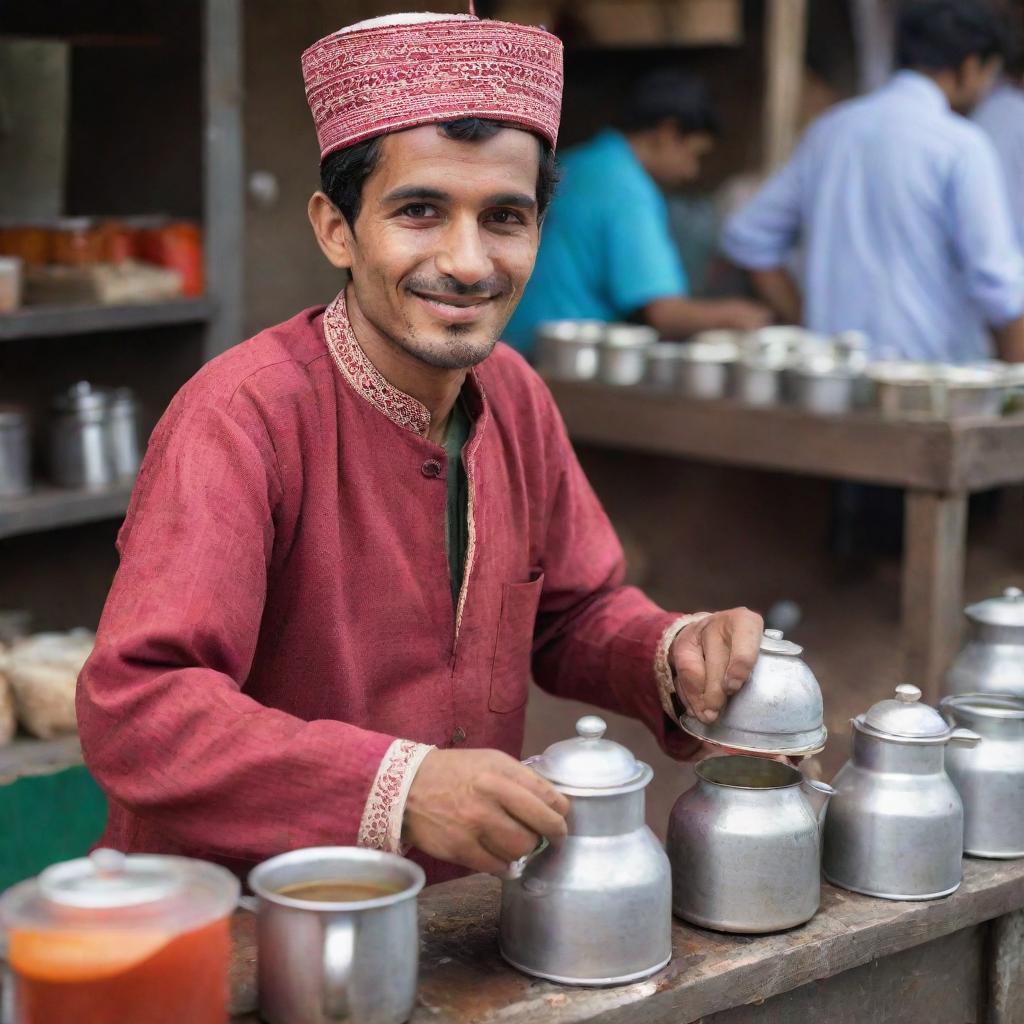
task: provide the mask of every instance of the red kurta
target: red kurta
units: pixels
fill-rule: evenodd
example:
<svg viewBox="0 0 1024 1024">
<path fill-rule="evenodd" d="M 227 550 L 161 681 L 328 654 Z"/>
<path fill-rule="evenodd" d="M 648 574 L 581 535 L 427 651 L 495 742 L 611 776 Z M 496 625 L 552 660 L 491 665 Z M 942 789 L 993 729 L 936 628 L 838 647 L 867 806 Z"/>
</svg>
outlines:
<svg viewBox="0 0 1024 1024">
<path fill-rule="evenodd" d="M 463 455 L 469 480 L 470 545 L 459 609 L 453 608 L 445 536 L 446 453 L 424 436 L 430 418 L 422 406 L 384 381 L 355 342 L 340 298 L 327 310 L 312 308 L 238 346 L 208 364 L 178 393 L 152 437 L 118 545 L 122 560 L 99 627 L 96 650 L 79 679 L 78 714 L 85 761 L 111 799 L 105 843 L 120 850 L 181 853 L 218 861 L 240 872 L 270 855 L 301 846 L 354 843 L 382 757 L 397 737 L 435 745 L 493 747 L 520 757 L 529 673 L 547 690 L 641 718 L 668 745 L 691 745 L 667 725 L 654 676 L 658 642 L 676 619 L 623 582 L 621 546 L 576 460 L 549 391 L 520 357 L 501 344 L 468 378 L 465 390 L 474 425 Z M 435 882 L 459 872 L 413 853 Z"/>
</svg>

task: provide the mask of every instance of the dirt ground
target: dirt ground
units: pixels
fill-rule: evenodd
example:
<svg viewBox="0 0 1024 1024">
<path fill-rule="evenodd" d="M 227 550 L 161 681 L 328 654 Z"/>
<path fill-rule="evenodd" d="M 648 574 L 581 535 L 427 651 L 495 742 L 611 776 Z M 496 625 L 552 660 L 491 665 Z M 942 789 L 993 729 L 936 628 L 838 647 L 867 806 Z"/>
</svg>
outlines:
<svg viewBox="0 0 1024 1024">
<path fill-rule="evenodd" d="M 823 481 L 586 449 L 579 456 L 624 543 L 630 563 L 630 578 L 666 608 L 685 611 L 746 605 L 763 612 L 779 599 L 796 601 L 803 619 L 787 636 L 804 647 L 804 657 L 822 685 L 829 741 L 820 757 L 822 776 L 828 781 L 849 756 L 849 719 L 888 695 L 902 679 L 899 629 L 900 565 L 898 557 L 879 559 L 852 567 L 837 565 L 827 550 L 830 486 Z M 996 514 L 971 520 L 965 589 L 967 602 L 996 594 L 1007 586 L 1024 582 L 1024 488 L 1003 491 Z M 667 759 L 641 724 L 609 714 L 609 736 L 625 744 L 656 769 L 647 797 L 648 823 L 662 836 L 673 801 L 693 782 L 692 768 Z M 573 734 L 573 723 L 586 707 L 549 696 L 534 686 L 529 707 L 526 754 L 537 752 L 553 741 Z"/>
</svg>

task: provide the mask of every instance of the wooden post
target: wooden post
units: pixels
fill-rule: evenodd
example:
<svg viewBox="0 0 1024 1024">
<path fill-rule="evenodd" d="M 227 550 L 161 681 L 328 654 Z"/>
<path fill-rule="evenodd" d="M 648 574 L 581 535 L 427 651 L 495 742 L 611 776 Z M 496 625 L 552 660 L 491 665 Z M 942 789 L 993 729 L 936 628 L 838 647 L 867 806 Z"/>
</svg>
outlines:
<svg viewBox="0 0 1024 1024">
<path fill-rule="evenodd" d="M 904 680 L 922 688 L 925 702 L 935 705 L 940 698 L 943 675 L 957 647 L 960 634 L 967 517 L 967 494 L 945 494 L 907 489 L 905 500 L 904 552 L 902 606 L 902 629 L 904 645 Z"/>
<path fill-rule="evenodd" d="M 987 1024 L 1016 1024 L 1024 1020 L 1024 911 L 1017 910 L 996 919 L 992 922 L 991 973 Z"/>
<path fill-rule="evenodd" d="M 764 116 L 764 151 L 765 169 L 768 173 L 785 161 L 793 149 L 798 129 L 799 110 L 803 79 L 807 18 L 807 0 L 769 0 L 765 41 L 766 93 Z"/>
<path fill-rule="evenodd" d="M 245 191 L 243 156 L 242 95 L 243 87 L 241 0 L 205 0 L 203 26 L 205 99 L 204 152 L 204 236 L 206 289 L 216 302 L 204 343 L 204 360 L 209 359 L 243 340 L 243 316 L 244 213 Z"/>
</svg>

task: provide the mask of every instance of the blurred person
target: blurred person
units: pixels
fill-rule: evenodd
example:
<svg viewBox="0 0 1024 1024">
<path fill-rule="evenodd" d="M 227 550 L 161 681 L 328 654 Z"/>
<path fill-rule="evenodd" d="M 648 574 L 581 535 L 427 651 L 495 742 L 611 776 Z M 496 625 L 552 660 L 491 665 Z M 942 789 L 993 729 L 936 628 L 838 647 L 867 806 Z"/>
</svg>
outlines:
<svg viewBox="0 0 1024 1024">
<path fill-rule="evenodd" d="M 754 329 L 771 321 L 771 313 L 764 305 L 744 299 L 691 299 L 687 276 L 671 230 L 669 212 L 662 189 L 675 189 L 698 178 L 702 158 L 711 151 L 719 131 L 718 119 L 703 81 L 667 68 L 643 77 L 633 89 L 617 128 L 608 127 L 591 140 L 567 151 L 560 161 L 560 182 L 545 222 L 534 273 L 507 328 L 504 338 L 525 354 L 533 353 L 535 329 L 540 322 L 561 319 L 632 320 L 655 327 L 663 337 L 678 338 L 713 328 Z"/>
<path fill-rule="evenodd" d="M 888 84 L 868 96 L 844 102 L 812 123 L 790 161 L 770 178 L 753 200 L 728 221 L 722 238 L 725 255 L 750 272 L 757 292 L 785 319 L 824 333 L 860 329 L 870 338 L 872 357 L 965 363 L 997 355 L 1006 360 L 1024 361 L 1024 261 L 1012 223 L 1005 182 L 993 146 L 982 130 L 964 117 L 990 89 L 1001 67 L 1006 35 L 1002 19 L 980 0 L 910 0 L 897 15 L 897 61 L 900 69 Z M 804 249 L 803 293 L 785 266 L 798 242 Z"/>
<path fill-rule="evenodd" d="M 992 90 L 973 112 L 972 118 L 988 135 L 1003 167 L 1013 221 L 1020 247 L 1024 250 L 1024 43 L 1018 35 L 1012 58 L 1008 61 L 1003 75 Z"/>
</svg>

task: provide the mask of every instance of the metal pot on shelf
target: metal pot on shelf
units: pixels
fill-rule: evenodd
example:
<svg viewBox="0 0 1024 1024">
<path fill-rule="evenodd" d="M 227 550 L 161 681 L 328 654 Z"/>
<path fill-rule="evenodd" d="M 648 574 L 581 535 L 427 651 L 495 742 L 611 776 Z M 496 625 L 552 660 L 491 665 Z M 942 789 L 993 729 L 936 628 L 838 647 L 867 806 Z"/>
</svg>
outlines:
<svg viewBox="0 0 1024 1024">
<path fill-rule="evenodd" d="M 966 727 L 981 735 L 981 742 L 973 747 L 950 747 L 946 755 L 946 770 L 961 796 L 964 808 L 964 852 L 972 856 L 991 858 L 1024 858 L 1024 697 L 987 693 L 978 693 L 945 697 L 940 706 L 950 725 Z"/>
<path fill-rule="evenodd" d="M 963 830 L 963 803 L 945 768 L 945 754 L 948 744 L 975 745 L 981 737 L 969 730 L 950 727 L 936 710 L 920 702 L 921 690 L 904 683 L 896 688 L 895 699 L 883 700 L 853 719 L 852 756 L 832 781 L 835 791 L 825 823 L 824 874 L 831 883 L 865 895 L 896 900 L 922 900 L 943 897 L 955 891 L 962 881 Z"/>
<path fill-rule="evenodd" d="M 14 406 L 0 405 L 0 498 L 18 497 L 28 493 L 31 488 L 31 457 L 30 439 L 27 414 L 24 410 Z"/>
<path fill-rule="evenodd" d="M 734 368 L 739 356 L 738 345 L 729 341 L 711 341 L 702 340 L 684 344 L 681 348 L 679 377 L 681 393 L 686 397 L 700 399 L 720 399 L 728 396 L 731 390 Z"/>
<path fill-rule="evenodd" d="M 130 481 L 137 475 L 141 462 L 138 407 L 133 391 L 128 388 L 118 388 L 107 391 L 108 415 L 107 426 L 110 452 L 115 478 L 121 481 Z"/>
<path fill-rule="evenodd" d="M 957 655 L 946 675 L 945 684 L 948 693 L 1003 693 L 1024 698 L 1024 592 L 1016 587 L 1008 587 L 1001 595 L 968 606 L 964 611 L 969 623 L 969 634 L 966 644 Z"/>
<path fill-rule="evenodd" d="M 622 745 L 604 738 L 606 723 L 597 716 L 585 716 L 576 723 L 577 737 L 557 742 L 526 763 L 571 799 L 567 837 L 557 845 L 545 845 L 514 864 L 503 881 L 500 922 L 500 951 L 505 960 L 522 972 L 564 984 L 591 985 L 625 984 L 641 979 L 664 967 L 671 957 L 671 871 L 666 853 L 644 820 L 645 790 L 654 772 Z"/>
<path fill-rule="evenodd" d="M 794 756 L 807 756 L 822 750 L 828 737 L 823 718 L 823 702 L 820 687 L 812 671 L 800 657 L 803 648 L 785 639 L 781 631 L 766 628 L 761 642 L 759 656 L 749 679 L 741 689 L 731 697 L 717 719 L 711 723 L 704 723 L 694 716 L 686 715 L 680 721 L 686 731 L 703 740 L 735 750 L 753 753 Z"/>
<path fill-rule="evenodd" d="M 542 374 L 550 379 L 568 381 L 591 380 L 597 375 L 597 349 L 605 335 L 605 324 L 598 321 L 559 320 L 540 323 L 536 331 L 539 365 Z"/>
<path fill-rule="evenodd" d="M 116 474 L 108 424 L 108 402 L 106 393 L 82 380 L 54 400 L 50 428 L 51 473 L 54 482 L 60 486 L 72 488 L 98 489 L 109 486 L 116 480 Z"/>
<path fill-rule="evenodd" d="M 604 340 L 598 348 L 598 376 L 601 381 L 608 384 L 629 386 L 640 383 L 645 375 L 647 351 L 658 343 L 658 332 L 653 328 L 635 325 L 614 323 L 606 325 Z"/>
<path fill-rule="evenodd" d="M 824 783 L 805 779 L 798 770 L 789 765 L 759 757 L 734 755 L 706 758 L 696 766 L 697 783 L 677 800 L 670 817 L 667 846 L 673 873 L 673 911 L 679 917 L 703 927 L 735 933 L 762 933 L 782 930 L 807 922 L 820 906 L 821 828 L 833 789 Z"/>
<path fill-rule="evenodd" d="M 668 391 L 678 391 L 680 384 L 680 369 L 683 347 L 681 343 L 667 342 L 660 342 L 650 346 L 646 351 L 646 364 L 644 378 L 645 384 L 658 389 Z"/>
</svg>

